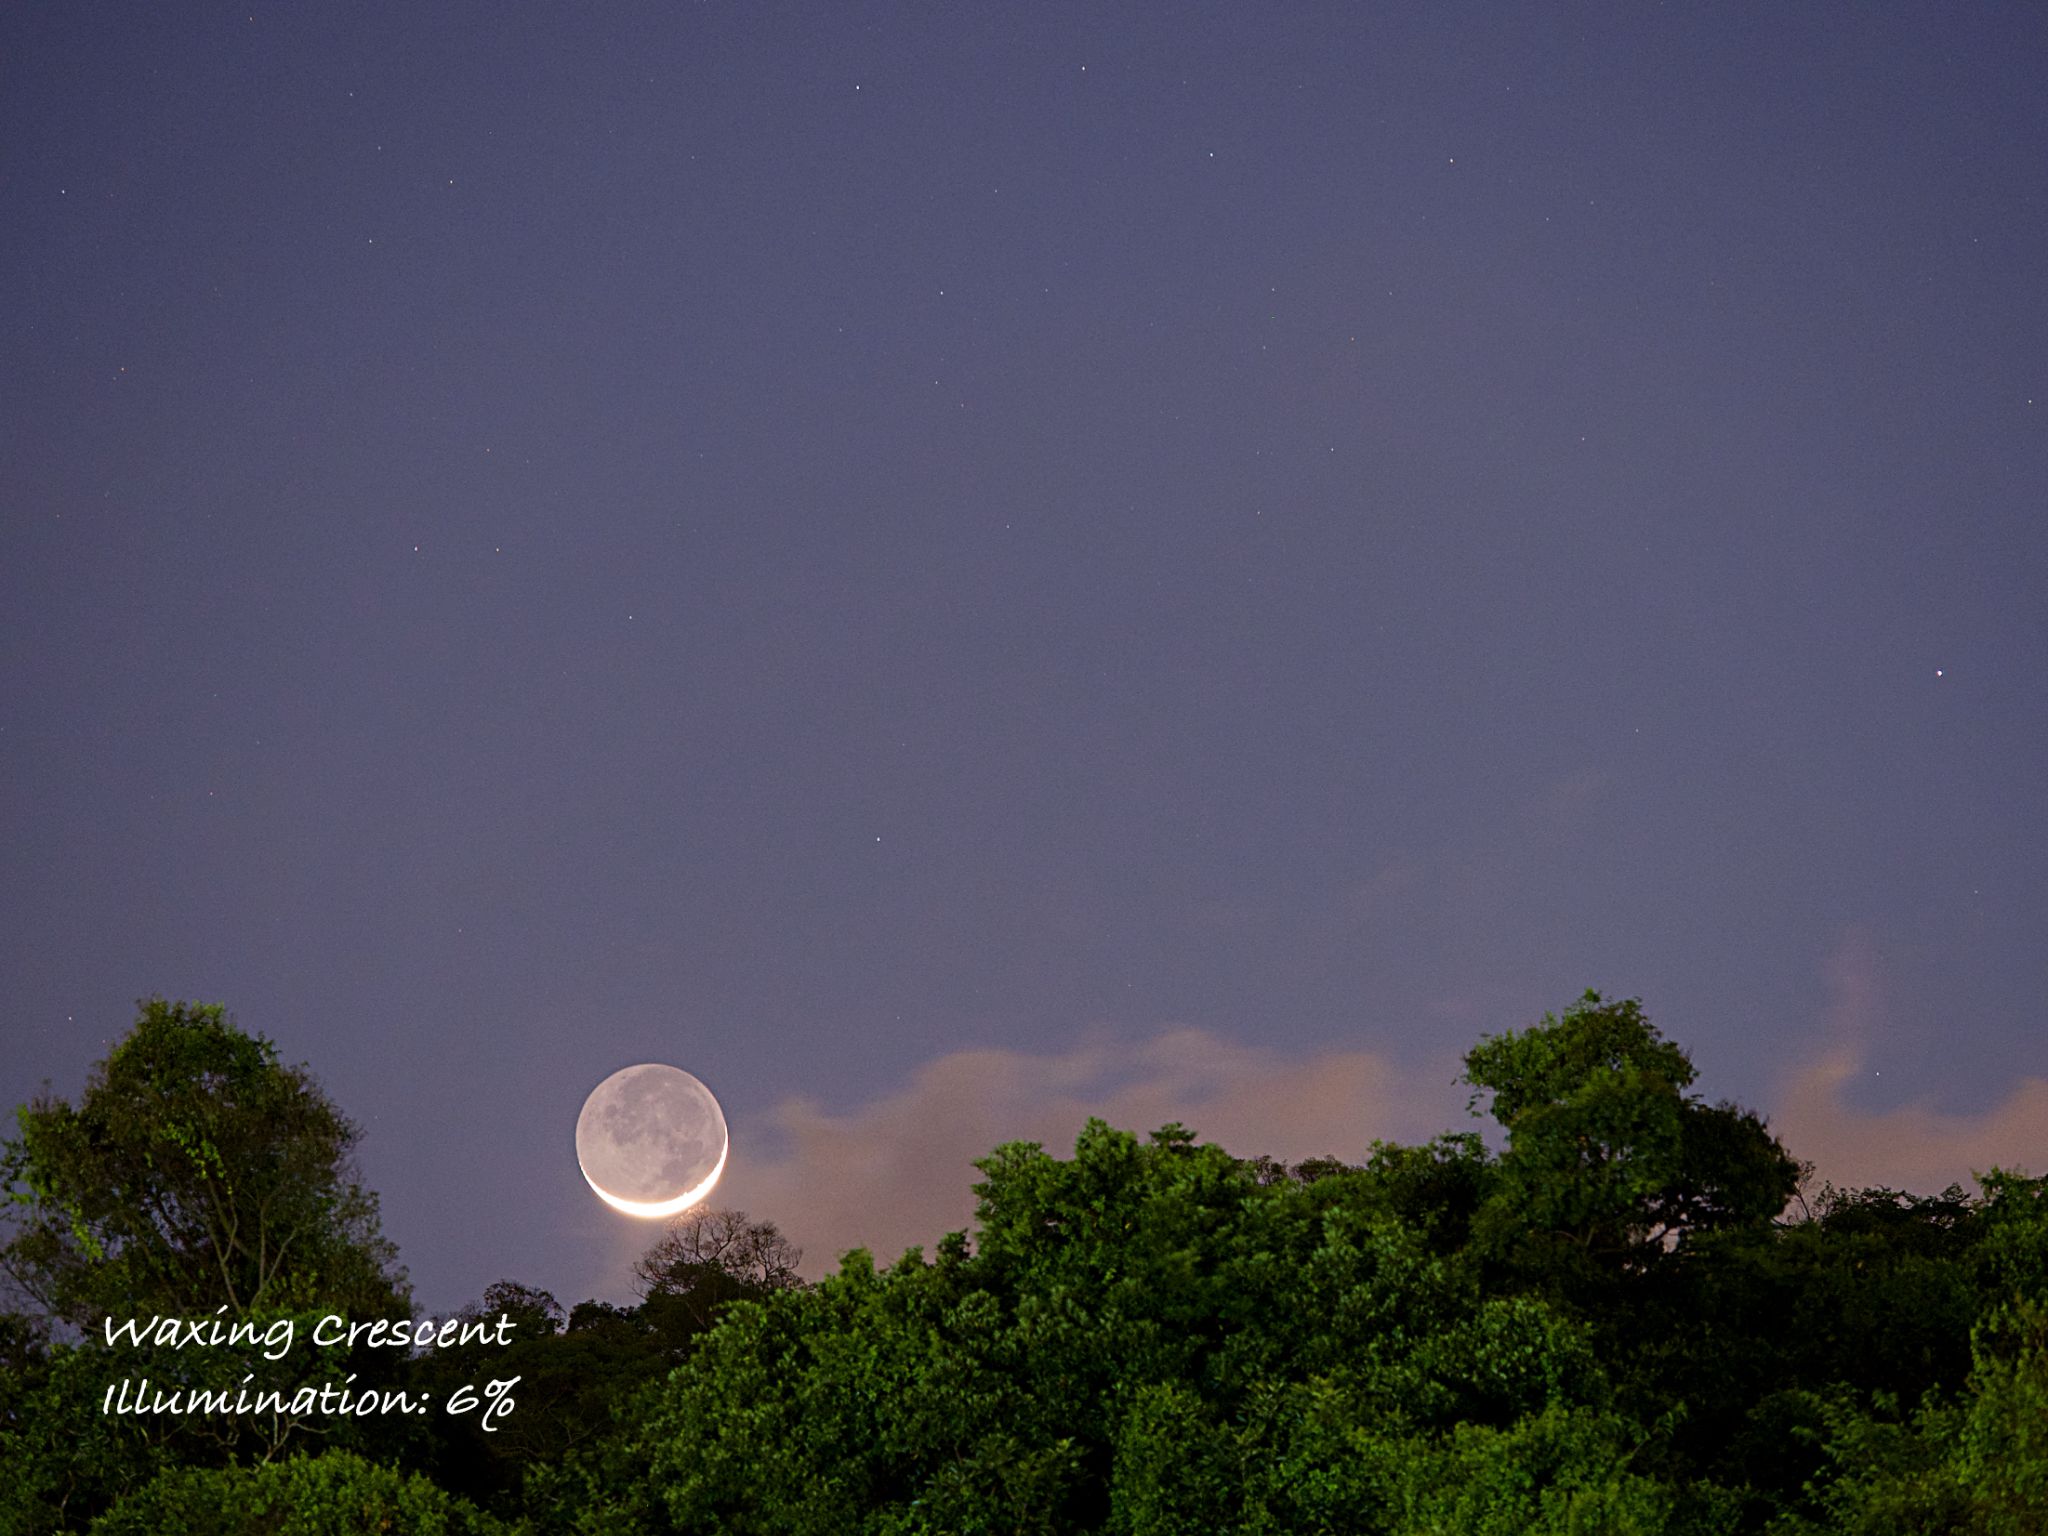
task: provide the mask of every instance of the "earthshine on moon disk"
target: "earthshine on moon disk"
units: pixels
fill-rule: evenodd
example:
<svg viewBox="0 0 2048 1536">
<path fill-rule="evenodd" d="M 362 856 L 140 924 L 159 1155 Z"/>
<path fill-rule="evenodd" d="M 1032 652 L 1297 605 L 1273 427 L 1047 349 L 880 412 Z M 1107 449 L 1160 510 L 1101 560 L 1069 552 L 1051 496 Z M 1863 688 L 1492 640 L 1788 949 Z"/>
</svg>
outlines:
<svg viewBox="0 0 2048 1536">
<path fill-rule="evenodd" d="M 729 1144 L 723 1112 L 707 1087 L 691 1074 L 664 1064 L 640 1064 L 612 1073 L 590 1093 L 578 1117 L 575 1138 L 579 1167 L 594 1192 L 614 1209 L 639 1218 L 663 1218 L 685 1211 L 708 1194 L 722 1173 Z"/>
</svg>

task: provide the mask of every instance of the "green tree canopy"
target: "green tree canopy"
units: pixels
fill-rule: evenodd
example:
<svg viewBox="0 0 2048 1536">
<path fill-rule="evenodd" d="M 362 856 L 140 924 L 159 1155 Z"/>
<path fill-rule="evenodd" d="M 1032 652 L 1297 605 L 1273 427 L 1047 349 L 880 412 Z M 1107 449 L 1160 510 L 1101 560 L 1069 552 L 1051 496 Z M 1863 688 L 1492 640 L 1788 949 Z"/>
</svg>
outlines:
<svg viewBox="0 0 2048 1536">
<path fill-rule="evenodd" d="M 390 1352 L 301 1347 L 272 1362 L 246 1337 L 291 1317 L 302 1332 L 320 1312 L 386 1318 L 410 1313 L 409 1292 L 351 1160 L 358 1133 L 302 1067 L 284 1066 L 270 1040 L 241 1031 L 219 1007 L 147 1000 L 134 1027 L 93 1070 L 75 1105 L 46 1091 L 18 1112 L 18 1135 L 0 1146 L 0 1174 L 11 1194 L 0 1261 L 39 1350 L 9 1364 L 0 1399 L 20 1406 L 0 1419 L 0 1457 L 11 1473 L 0 1493 L 0 1529 L 67 1530 L 170 1466 L 210 1467 L 246 1456 L 268 1460 L 308 1442 L 363 1447 L 392 1440 L 404 1427 L 383 1419 L 331 1421 L 300 1414 L 108 1416 L 101 1396 L 119 1380 L 147 1378 L 158 1387 L 232 1389 L 246 1376 L 281 1392 L 357 1374 L 365 1387 L 403 1368 Z M 145 1333 L 114 1347 L 100 1322 L 149 1324 L 157 1318 L 246 1327 L 241 1342 L 187 1350 Z"/>
<path fill-rule="evenodd" d="M 315 1457 L 297 1456 L 258 1467 L 172 1468 L 118 1503 L 90 1526 L 91 1536 L 357 1536 L 378 1531 L 397 1536 L 514 1536 L 512 1528 L 416 1475 L 408 1475 L 342 1450 Z"/>
<path fill-rule="evenodd" d="M 1535 1027 L 1488 1037 L 1466 1055 L 1466 1080 L 1508 1133 L 1508 1147 L 1476 1228 L 1486 1248 L 1515 1267 L 1550 1276 L 1567 1287 L 1651 1264 L 1704 1232 L 1768 1222 L 1782 1211 L 1798 1185 L 1799 1167 L 1757 1115 L 1729 1104 L 1709 1105 L 1688 1091 L 1696 1075 L 1687 1053 L 1661 1035 L 1633 999 L 1609 1003 L 1592 991 L 1561 1017 L 1548 1015 Z"/>
<path fill-rule="evenodd" d="M 517 1376 L 517 1412 L 489 1433 L 470 1415 L 337 1424 L 317 1442 L 168 1431 L 100 1414 L 98 1397 L 134 1352 L 50 1342 L 24 1317 L 0 1321 L 0 1531 L 407 1531 L 883 1533 L 1356 1533 L 1360 1536 L 1812 1536 L 2048 1533 L 2048 1180 L 1992 1169 L 1968 1192 L 1833 1191 L 1785 1206 L 1800 1170 L 1757 1115 L 1698 1097 L 1691 1059 L 1628 1003 L 1588 995 L 1563 1015 L 1479 1042 L 1466 1077 L 1506 1130 L 1501 1151 L 1470 1131 L 1411 1147 L 1375 1142 L 1363 1162 L 1242 1160 L 1172 1124 L 1146 1138 L 1090 1121 L 1066 1158 L 1014 1142 L 982 1159 L 975 1227 L 881 1269 L 857 1249 L 819 1286 L 802 1285 L 774 1224 L 715 1209 L 677 1223 L 639 1263 L 640 1304 L 563 1306 L 545 1291 L 501 1281 L 469 1312 L 516 1321 L 512 1342 L 435 1349 L 401 1365 L 409 1387 L 442 1404 L 461 1386 Z M 150 1305 L 187 1315 L 232 1294 L 254 1311 L 400 1292 L 369 1203 L 345 1168 L 352 1133 L 307 1079 L 210 1010 L 154 1005 L 73 1107 L 39 1099 L 6 1151 L 19 1213 L 4 1256 L 50 1300 L 45 1321 Z M 230 1350 L 159 1367 L 238 1372 Z M 258 1126 L 297 1137 L 266 1163 Z M 121 1203 L 140 1196 L 151 1218 L 124 1222 Z M 306 1357 L 323 1376 L 357 1367 Z"/>
<path fill-rule="evenodd" d="M 206 1315 L 225 1305 L 231 1318 L 316 1306 L 372 1315 L 405 1314 L 408 1295 L 393 1247 L 380 1233 L 375 1197 L 359 1185 L 351 1158 L 359 1134 L 303 1068 L 283 1065 L 269 1039 L 242 1032 L 218 1006 L 152 1000 L 142 1003 L 136 1026 L 94 1070 L 76 1106 L 46 1093 L 19 1111 L 19 1134 L 0 1147 L 0 1170 L 15 1200 L 13 1229 L 0 1249 L 0 1264 L 43 1315 L 85 1329 L 109 1314 Z"/>
</svg>

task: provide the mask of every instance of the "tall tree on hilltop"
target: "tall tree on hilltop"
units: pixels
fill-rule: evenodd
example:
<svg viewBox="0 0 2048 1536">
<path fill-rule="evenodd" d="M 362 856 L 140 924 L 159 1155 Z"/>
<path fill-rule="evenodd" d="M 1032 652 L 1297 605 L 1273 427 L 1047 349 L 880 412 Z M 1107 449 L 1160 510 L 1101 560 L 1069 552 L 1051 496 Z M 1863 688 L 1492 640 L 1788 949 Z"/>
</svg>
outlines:
<svg viewBox="0 0 2048 1536">
<path fill-rule="evenodd" d="M 785 1239 L 772 1221 L 750 1221 L 745 1211 L 698 1207 L 672 1219 L 662 1235 L 633 1266 L 646 1311 L 664 1333 L 693 1335 L 709 1328 L 722 1308 L 735 1300 L 756 1300 L 800 1285 L 801 1251 Z"/>
<path fill-rule="evenodd" d="M 359 1133 L 303 1068 L 282 1065 L 270 1040 L 241 1031 L 219 1007 L 152 1000 L 143 1002 L 135 1028 L 96 1066 L 76 1105 L 46 1093 L 18 1112 L 20 1134 L 0 1147 L 0 1175 L 14 1195 L 14 1229 L 0 1247 L 0 1264 L 44 1316 L 86 1329 L 108 1314 L 209 1316 L 225 1305 L 229 1318 L 316 1306 L 373 1315 L 404 1314 L 410 1298 L 393 1247 L 380 1233 L 375 1197 L 359 1184 L 351 1158 Z"/>
<path fill-rule="evenodd" d="M 1566 1282 L 1652 1266 L 1704 1232 L 1767 1222 L 1781 1213 L 1797 1186 L 1800 1167 L 1755 1114 L 1730 1104 L 1709 1105 L 1688 1091 L 1697 1074 L 1686 1052 L 1658 1032 L 1633 999 L 1609 1003 L 1590 990 L 1578 1005 L 1529 1029 L 1485 1038 L 1464 1058 L 1474 1103 L 1490 1094 L 1490 1113 L 1508 1132 L 1508 1146 L 1474 1232 L 1497 1257 Z"/>
</svg>

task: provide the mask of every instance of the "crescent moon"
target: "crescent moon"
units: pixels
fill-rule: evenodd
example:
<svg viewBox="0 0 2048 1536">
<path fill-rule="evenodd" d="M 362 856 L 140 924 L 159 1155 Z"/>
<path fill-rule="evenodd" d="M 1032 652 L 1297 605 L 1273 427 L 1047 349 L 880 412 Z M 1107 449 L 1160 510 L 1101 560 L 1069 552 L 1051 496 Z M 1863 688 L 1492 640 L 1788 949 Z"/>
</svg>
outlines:
<svg viewBox="0 0 2048 1536">
<path fill-rule="evenodd" d="M 658 1219 L 676 1215 L 701 1201 L 718 1182 L 728 1159 L 731 1138 L 721 1109 L 707 1085 L 682 1069 L 660 1063 L 646 1063 L 617 1070 L 590 1092 L 578 1117 L 575 1138 L 579 1169 L 592 1191 L 611 1208 L 638 1219 Z"/>
<path fill-rule="evenodd" d="M 601 1199 L 618 1211 L 634 1217 L 650 1219 L 667 1217 L 686 1210 L 708 1195 L 722 1173 L 729 1149 L 729 1134 L 721 1148 L 717 1163 L 710 1174 L 697 1186 L 670 1200 L 659 1202 L 632 1201 L 615 1195 L 603 1188 L 584 1170 L 584 1176 L 592 1189 Z"/>
</svg>

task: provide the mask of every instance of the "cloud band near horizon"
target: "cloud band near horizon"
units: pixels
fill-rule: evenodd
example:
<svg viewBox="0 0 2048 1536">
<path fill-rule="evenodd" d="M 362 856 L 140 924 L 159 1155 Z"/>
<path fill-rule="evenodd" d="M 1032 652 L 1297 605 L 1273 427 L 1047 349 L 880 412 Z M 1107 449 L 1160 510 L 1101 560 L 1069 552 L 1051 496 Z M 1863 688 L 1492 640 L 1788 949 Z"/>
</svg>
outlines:
<svg viewBox="0 0 2048 1536">
<path fill-rule="evenodd" d="M 1182 1028 L 1126 1048 L 1099 1042 L 1052 1054 L 978 1048 L 947 1053 L 922 1066 L 900 1091 L 838 1113 L 801 1098 L 782 1101 L 750 1140 L 771 1142 L 776 1150 L 735 1161 L 717 1201 L 773 1220 L 805 1251 L 804 1273 L 825 1274 L 852 1247 L 866 1247 L 881 1264 L 972 1224 L 974 1161 L 1005 1141 L 1034 1141 L 1063 1156 L 1090 1115 L 1141 1134 L 1176 1120 L 1239 1156 L 1270 1155 L 1290 1162 L 1323 1155 L 1361 1162 L 1375 1141 L 1415 1142 L 1469 1124 L 1455 1060 L 1408 1066 L 1369 1050 L 1333 1050 L 1295 1057 L 1230 1041 L 1210 1031 Z M 1879 991 L 1868 949 L 1852 935 L 1829 961 L 1830 1007 L 1824 1049 L 1785 1075 L 1766 1111 L 1773 1130 L 1795 1155 L 1816 1165 L 1818 1176 L 1842 1187 L 1883 1186 L 1930 1193 L 1996 1167 L 2041 1171 L 2048 1158 L 2048 1077 L 2016 1078 L 2003 1098 L 1975 1113 L 1942 1113 L 1919 1101 L 1876 1111 L 1855 1108 L 1846 1091 L 1859 1074 L 1860 1042 Z"/>
</svg>

